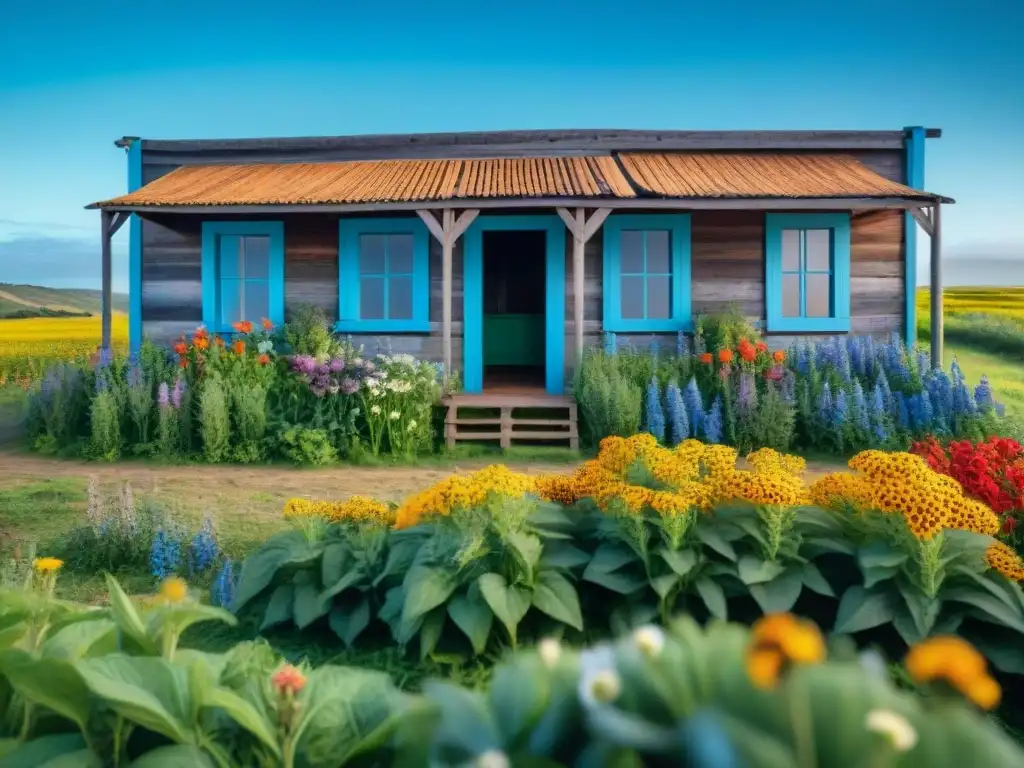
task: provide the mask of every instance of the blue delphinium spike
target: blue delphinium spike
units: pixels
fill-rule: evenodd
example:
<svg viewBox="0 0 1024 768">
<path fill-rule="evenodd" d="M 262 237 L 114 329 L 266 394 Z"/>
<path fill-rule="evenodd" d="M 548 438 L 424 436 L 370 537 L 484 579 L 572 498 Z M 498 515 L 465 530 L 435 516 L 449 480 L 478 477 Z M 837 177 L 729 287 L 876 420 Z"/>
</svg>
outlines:
<svg viewBox="0 0 1024 768">
<path fill-rule="evenodd" d="M 703 415 L 703 399 L 696 381 L 695 377 L 692 376 L 683 394 L 684 401 L 689 415 L 690 434 L 694 437 L 698 437 L 698 432 L 701 426 Z"/>
<path fill-rule="evenodd" d="M 987 412 L 993 408 L 995 401 L 992 388 L 987 375 L 982 375 L 979 384 L 975 387 L 974 394 L 975 403 L 981 412 Z"/>
<path fill-rule="evenodd" d="M 226 559 L 223 564 L 214 581 L 212 592 L 213 604 L 229 609 L 234 599 L 236 582 L 233 565 L 231 559 Z"/>
<path fill-rule="evenodd" d="M 656 438 L 659 442 L 663 442 L 665 437 L 665 418 L 660 395 L 660 389 L 656 379 L 652 377 L 647 390 L 646 405 L 646 423 L 647 431 Z"/>
<path fill-rule="evenodd" d="M 689 418 L 682 393 L 674 379 L 668 386 L 666 392 L 666 410 L 668 418 L 668 424 L 672 445 L 677 445 L 690 436 Z"/>
<path fill-rule="evenodd" d="M 831 421 L 834 407 L 834 402 L 832 397 L 831 388 L 828 382 L 824 382 L 818 401 L 818 413 L 823 422 L 828 423 Z"/>
<path fill-rule="evenodd" d="M 213 565 L 220 553 L 212 521 L 209 517 L 206 517 L 200 529 L 192 539 L 189 549 L 189 563 L 194 573 L 203 573 Z"/>
<path fill-rule="evenodd" d="M 853 421 L 855 425 L 862 433 L 867 434 L 870 428 L 868 413 L 868 407 L 864 391 L 859 380 L 853 382 L 852 393 L 853 394 L 852 415 Z"/>
<path fill-rule="evenodd" d="M 716 395 L 712 406 L 704 417 L 702 424 L 706 441 L 713 444 L 721 444 L 723 435 L 722 408 L 721 397 Z"/>
<path fill-rule="evenodd" d="M 845 390 L 840 389 L 836 395 L 833 410 L 833 414 L 831 422 L 834 427 L 840 428 L 844 426 L 849 416 L 848 413 L 849 408 L 847 394 Z"/>
</svg>

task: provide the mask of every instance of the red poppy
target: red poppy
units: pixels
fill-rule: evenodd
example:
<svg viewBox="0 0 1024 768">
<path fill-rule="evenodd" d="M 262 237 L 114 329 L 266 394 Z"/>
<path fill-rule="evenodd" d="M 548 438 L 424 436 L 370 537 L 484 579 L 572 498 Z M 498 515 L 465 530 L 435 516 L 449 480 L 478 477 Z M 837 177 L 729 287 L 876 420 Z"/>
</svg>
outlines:
<svg viewBox="0 0 1024 768">
<path fill-rule="evenodd" d="M 187 345 L 183 340 L 178 342 L 174 345 L 173 350 L 176 354 L 181 355 L 185 355 L 187 352 Z"/>
<path fill-rule="evenodd" d="M 197 349 L 202 350 L 207 349 L 209 345 L 209 341 L 206 335 L 201 336 L 197 334 L 197 335 L 193 337 L 193 344 Z"/>
<path fill-rule="evenodd" d="M 720 363 L 727 364 L 732 361 L 734 356 L 732 350 L 728 349 L 723 349 L 718 352 L 718 359 Z"/>
</svg>

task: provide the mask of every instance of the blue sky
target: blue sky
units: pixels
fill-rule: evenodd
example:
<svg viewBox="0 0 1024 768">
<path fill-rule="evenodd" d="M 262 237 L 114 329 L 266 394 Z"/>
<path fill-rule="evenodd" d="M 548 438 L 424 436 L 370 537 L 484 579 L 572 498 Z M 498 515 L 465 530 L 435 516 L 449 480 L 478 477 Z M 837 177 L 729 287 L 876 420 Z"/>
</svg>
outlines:
<svg viewBox="0 0 1024 768">
<path fill-rule="evenodd" d="M 356 3 L 187 0 L 117 4 L 39 0 L 6 3 L 0 22 L 0 281 L 98 285 L 99 216 L 82 206 L 125 190 L 125 157 L 111 142 L 124 134 L 155 138 L 207 138 L 489 129 L 585 127 L 709 129 L 898 129 L 910 124 L 941 128 L 945 137 L 928 142 L 927 188 L 958 200 L 943 216 L 948 256 L 1024 256 L 1024 48 L 1018 44 L 1024 18 L 1020 0 L 859 0 L 854 2 L 625 2 L 549 0 Z M 124 286 L 124 231 L 115 245 L 117 279 Z"/>
</svg>

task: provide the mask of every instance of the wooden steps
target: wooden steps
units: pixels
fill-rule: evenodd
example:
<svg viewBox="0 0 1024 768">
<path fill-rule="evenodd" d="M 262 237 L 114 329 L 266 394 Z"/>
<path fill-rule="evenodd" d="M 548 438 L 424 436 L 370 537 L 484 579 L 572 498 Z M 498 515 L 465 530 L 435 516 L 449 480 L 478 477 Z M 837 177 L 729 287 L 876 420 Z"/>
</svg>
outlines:
<svg viewBox="0 0 1024 768">
<path fill-rule="evenodd" d="M 498 442 L 503 449 L 522 442 L 561 443 L 578 450 L 577 407 L 574 398 L 543 394 L 485 393 L 453 395 L 445 399 L 446 411 L 446 445 L 451 450 L 459 441 L 486 442 Z"/>
</svg>

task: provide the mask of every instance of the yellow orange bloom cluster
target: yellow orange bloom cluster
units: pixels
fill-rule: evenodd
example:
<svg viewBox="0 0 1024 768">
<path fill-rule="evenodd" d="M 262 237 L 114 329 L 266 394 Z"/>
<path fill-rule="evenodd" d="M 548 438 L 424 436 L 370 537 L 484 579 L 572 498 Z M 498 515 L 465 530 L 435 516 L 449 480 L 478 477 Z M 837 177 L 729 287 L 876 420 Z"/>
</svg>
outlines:
<svg viewBox="0 0 1024 768">
<path fill-rule="evenodd" d="M 912 679 L 919 684 L 935 682 L 944 682 L 979 707 L 986 710 L 994 708 L 1001 698 L 1001 691 L 997 682 L 989 675 L 985 658 L 968 642 L 956 636 L 937 636 L 928 639 L 910 649 L 904 661 L 905 668 Z"/>
<path fill-rule="evenodd" d="M 43 573 L 57 571 L 63 567 L 63 561 L 57 558 L 51 557 L 42 557 L 33 560 L 33 566 L 36 571 Z"/>
<path fill-rule="evenodd" d="M 870 450 L 859 453 L 849 461 L 849 466 L 860 474 L 829 474 L 812 484 L 809 492 L 813 502 L 826 507 L 849 506 L 902 515 L 912 533 L 922 540 L 930 539 L 944 529 L 960 529 L 994 536 L 1000 529 L 999 517 L 984 504 L 965 496 L 960 485 L 953 479 L 933 471 L 922 458 L 910 453 L 892 453 Z"/>
<path fill-rule="evenodd" d="M 1024 582 L 1024 560 L 1014 549 L 1002 542 L 996 542 L 989 547 L 986 553 L 986 561 L 989 566 L 1009 579 L 1015 581 Z"/>
<path fill-rule="evenodd" d="M 822 662 L 826 655 L 825 643 L 819 629 L 812 623 L 787 613 L 765 615 L 752 626 L 751 640 L 747 650 L 746 662 L 748 676 L 756 687 L 767 689 L 774 688 L 787 666 L 794 664 L 814 664 Z"/>
<path fill-rule="evenodd" d="M 466 476 L 452 476 L 405 500 L 397 510 L 395 524 L 398 529 L 407 528 L 415 525 L 425 518 L 435 515 L 447 515 L 457 509 L 479 507 L 491 494 L 512 498 L 520 498 L 535 490 L 535 481 L 532 477 L 512 471 L 503 465 L 493 465 Z"/>
<path fill-rule="evenodd" d="M 284 516 L 288 518 L 320 517 L 332 522 L 367 522 L 391 525 L 395 522 L 395 511 L 387 503 L 365 496 L 353 496 L 342 502 L 319 501 L 302 498 L 294 498 L 285 503 Z"/>
</svg>

